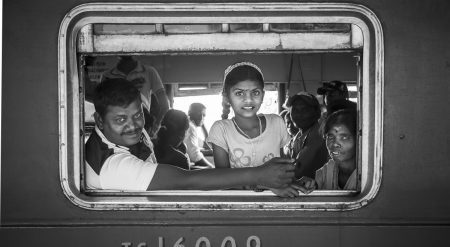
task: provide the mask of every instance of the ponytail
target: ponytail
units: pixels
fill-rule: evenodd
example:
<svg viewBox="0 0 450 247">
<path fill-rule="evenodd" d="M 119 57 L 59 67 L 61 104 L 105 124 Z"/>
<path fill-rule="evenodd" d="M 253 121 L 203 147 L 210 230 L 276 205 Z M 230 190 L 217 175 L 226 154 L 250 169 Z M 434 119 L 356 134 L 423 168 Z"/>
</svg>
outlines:
<svg viewBox="0 0 450 247">
<path fill-rule="evenodd" d="M 228 114 L 229 116 L 231 106 L 230 105 L 226 100 L 226 99 L 224 95 L 222 101 L 222 106 L 223 108 L 221 118 L 224 119 L 228 119 Z"/>
</svg>

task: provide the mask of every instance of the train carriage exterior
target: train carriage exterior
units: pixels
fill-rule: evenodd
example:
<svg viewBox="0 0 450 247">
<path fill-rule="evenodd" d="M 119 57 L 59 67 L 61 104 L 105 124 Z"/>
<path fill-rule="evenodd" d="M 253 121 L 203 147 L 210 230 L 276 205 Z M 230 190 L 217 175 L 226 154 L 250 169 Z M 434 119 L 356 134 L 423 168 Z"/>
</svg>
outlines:
<svg viewBox="0 0 450 247">
<path fill-rule="evenodd" d="M 447 246 L 450 231 L 449 136 L 446 129 L 450 124 L 447 107 L 449 94 L 450 60 L 449 4 L 447 0 L 419 1 L 279 1 L 175 1 L 141 2 L 42 1 L 15 0 L 3 2 L 3 56 L 1 90 L 1 143 L 0 246 L 320 246 Z M 318 191 L 292 199 L 278 198 L 267 192 L 235 191 L 151 191 L 143 193 L 115 191 L 94 191 L 84 188 L 84 141 L 90 130 L 85 101 L 86 86 L 85 71 L 87 58 L 96 57 L 99 66 L 112 63 L 116 55 L 133 55 L 152 62 L 160 71 L 168 92 L 177 93 L 180 86 L 193 84 L 192 78 L 219 86 L 224 67 L 234 60 L 244 58 L 259 63 L 278 96 L 278 107 L 286 94 L 292 95 L 300 89 L 314 88 L 315 83 L 340 76 L 356 86 L 355 99 L 358 103 L 358 159 L 359 183 L 357 191 Z M 294 58 L 301 59 L 305 73 L 293 70 L 292 82 L 289 70 Z M 198 28 L 210 25 L 214 31 L 180 31 L 176 26 Z M 307 27 L 307 31 L 279 30 L 280 24 Z M 242 23 L 255 30 L 244 32 L 233 29 Z M 125 26 L 125 33 L 118 33 L 117 26 Z M 142 33 L 142 27 L 155 29 Z M 308 77 L 307 72 L 315 73 L 316 77 Z M 89 67 L 91 73 L 98 67 Z"/>
</svg>

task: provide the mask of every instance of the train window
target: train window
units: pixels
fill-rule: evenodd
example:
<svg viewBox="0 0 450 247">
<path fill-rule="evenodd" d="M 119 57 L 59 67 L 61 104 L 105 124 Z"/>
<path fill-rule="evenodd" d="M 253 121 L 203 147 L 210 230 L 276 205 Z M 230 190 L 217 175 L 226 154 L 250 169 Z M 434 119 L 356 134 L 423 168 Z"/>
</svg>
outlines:
<svg viewBox="0 0 450 247">
<path fill-rule="evenodd" d="M 322 23 L 324 24 L 316 23 L 274 23 L 269 25 L 270 30 L 274 32 L 338 32 L 347 33 L 351 31 L 351 24 L 333 23 Z"/>
<path fill-rule="evenodd" d="M 230 24 L 229 26 L 230 32 L 262 32 L 263 30 L 263 24 L 255 23 L 247 23 L 243 24 Z"/>
<path fill-rule="evenodd" d="M 222 25 L 218 24 L 185 24 L 181 25 L 177 24 L 164 24 L 164 33 L 171 34 L 189 34 L 214 33 L 221 32 L 222 30 Z"/>
<path fill-rule="evenodd" d="M 380 23 L 372 11 L 361 5 L 317 3 L 313 4 L 290 3 L 254 4 L 156 4 L 145 3 L 122 5 L 118 3 L 80 5 L 69 12 L 61 22 L 59 44 L 60 162 L 60 177 L 64 192 L 71 201 L 81 207 L 98 210 L 138 209 L 147 210 L 347 210 L 360 208 L 370 202 L 375 196 L 381 183 L 383 88 L 383 34 Z M 261 112 L 279 114 L 286 97 L 304 91 L 315 94 L 324 82 L 338 80 L 346 83 L 349 93 L 349 99 L 357 104 L 357 124 L 355 189 L 343 190 L 315 190 L 309 194 L 301 194 L 299 198 L 285 199 L 277 197 L 269 191 L 234 190 L 204 191 L 185 190 L 147 191 L 95 190 L 86 188 L 85 143 L 94 129 L 92 95 L 93 89 L 109 69 L 114 67 L 122 56 L 131 57 L 143 64 L 151 66 L 158 72 L 172 107 L 187 112 L 189 105 L 194 102 L 205 103 L 207 108 L 207 127 L 220 118 L 222 81 L 225 67 L 237 61 L 249 61 L 259 65 L 264 74 L 266 93 Z"/>
</svg>

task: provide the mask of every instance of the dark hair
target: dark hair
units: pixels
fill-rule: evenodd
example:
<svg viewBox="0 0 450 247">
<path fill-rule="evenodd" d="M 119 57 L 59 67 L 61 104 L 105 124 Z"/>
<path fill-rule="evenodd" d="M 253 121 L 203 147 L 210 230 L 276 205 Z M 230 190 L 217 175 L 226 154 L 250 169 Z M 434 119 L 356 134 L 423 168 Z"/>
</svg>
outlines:
<svg viewBox="0 0 450 247">
<path fill-rule="evenodd" d="M 192 103 L 189 108 L 188 114 L 190 118 L 191 117 L 195 114 L 201 113 L 202 111 L 206 109 L 206 106 L 201 103 Z"/>
<path fill-rule="evenodd" d="M 345 99 L 341 99 L 332 102 L 326 106 L 327 110 L 328 113 L 330 114 L 336 111 L 344 109 L 347 109 L 355 111 L 357 110 L 357 105 L 355 102 Z"/>
<path fill-rule="evenodd" d="M 223 88 L 222 95 L 224 98 L 229 96 L 230 91 L 233 86 L 242 81 L 249 80 L 255 81 L 259 83 L 264 88 L 264 81 L 262 73 L 254 66 L 245 64 L 237 65 L 241 63 L 236 63 L 237 66 L 233 68 L 227 73 L 225 75 Z M 223 98 L 222 104 L 223 110 L 222 119 L 227 119 L 230 111 L 230 105 Z"/>
<path fill-rule="evenodd" d="M 321 133 L 323 137 L 329 131 L 332 126 L 337 125 L 343 125 L 347 127 L 351 134 L 355 137 L 356 137 L 357 122 L 356 115 L 356 111 L 351 109 L 343 109 L 334 112 L 327 117 L 325 121 L 323 121 L 320 129 L 320 133 Z"/>
<path fill-rule="evenodd" d="M 163 149 L 169 145 L 169 141 L 173 140 L 172 136 L 177 134 L 183 131 L 186 132 L 189 127 L 189 120 L 186 114 L 182 111 L 174 109 L 169 109 L 165 114 L 161 123 L 161 127 L 157 134 L 157 144 L 155 147 L 156 150 L 158 148 Z M 164 153 L 164 150 L 157 150 L 161 153 Z"/>
<path fill-rule="evenodd" d="M 138 99 L 140 100 L 140 94 L 139 90 L 135 87 L 133 83 L 125 79 L 119 78 L 112 79 L 107 79 L 96 86 L 93 102 L 96 111 L 101 117 L 105 117 L 107 106 L 118 106 L 125 107 L 133 102 Z"/>
<path fill-rule="evenodd" d="M 316 97 L 312 94 L 307 92 L 302 91 L 297 94 L 290 97 L 288 99 L 285 104 L 287 108 L 288 107 L 296 108 L 294 103 L 297 102 L 297 103 L 302 102 L 301 104 L 310 107 L 314 109 L 314 115 L 316 119 L 319 119 L 321 115 L 321 111 L 320 104 Z"/>
</svg>

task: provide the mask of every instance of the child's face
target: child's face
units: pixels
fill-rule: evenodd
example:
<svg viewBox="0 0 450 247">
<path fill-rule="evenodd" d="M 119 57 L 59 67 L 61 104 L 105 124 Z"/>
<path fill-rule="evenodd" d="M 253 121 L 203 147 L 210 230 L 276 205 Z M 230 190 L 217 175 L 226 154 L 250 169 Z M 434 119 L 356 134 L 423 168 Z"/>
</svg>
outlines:
<svg viewBox="0 0 450 247">
<path fill-rule="evenodd" d="M 250 117 L 255 116 L 259 109 L 263 101 L 264 95 L 264 91 L 262 87 L 258 82 L 251 80 L 246 80 L 238 83 L 232 87 L 231 86 L 229 97 L 228 96 L 232 109 L 233 107 L 234 114 L 243 117 Z"/>
<path fill-rule="evenodd" d="M 138 99 L 125 107 L 117 106 L 108 106 L 105 116 L 103 118 L 99 117 L 96 118 L 97 124 L 102 131 L 105 136 L 109 141 L 118 145 L 129 147 L 139 142 L 141 137 L 145 121 L 144 118 L 141 101 Z"/>
<path fill-rule="evenodd" d="M 341 124 L 336 124 L 338 125 L 333 125 L 325 136 L 326 141 L 326 145 L 330 156 L 335 162 L 344 162 L 349 160 L 354 159 L 356 151 L 355 148 L 355 139 L 354 137 L 346 126 Z"/>
</svg>

